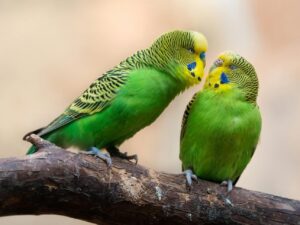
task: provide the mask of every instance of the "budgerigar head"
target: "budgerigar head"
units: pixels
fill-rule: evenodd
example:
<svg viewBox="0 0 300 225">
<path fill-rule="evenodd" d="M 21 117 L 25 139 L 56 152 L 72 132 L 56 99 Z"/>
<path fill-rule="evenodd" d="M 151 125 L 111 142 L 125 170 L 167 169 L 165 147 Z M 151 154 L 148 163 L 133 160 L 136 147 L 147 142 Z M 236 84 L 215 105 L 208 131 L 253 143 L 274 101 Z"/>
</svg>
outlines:
<svg viewBox="0 0 300 225">
<path fill-rule="evenodd" d="M 150 49 L 153 53 L 152 57 L 156 58 L 156 65 L 160 69 L 166 70 L 170 74 L 183 81 L 189 86 L 200 82 L 203 77 L 204 73 L 205 61 L 205 56 L 207 49 L 207 41 L 204 35 L 198 32 L 192 31 L 171 31 L 173 32 L 166 33 L 159 37 L 153 44 Z"/>
<path fill-rule="evenodd" d="M 234 52 L 228 51 L 219 55 L 211 67 L 209 73 L 205 86 L 207 88 L 211 88 L 217 91 L 224 91 L 229 90 L 233 88 L 238 88 L 242 90 L 245 94 L 246 99 L 251 102 L 256 102 L 258 92 L 258 88 L 259 84 L 255 69 L 252 64 L 247 61 L 246 59 Z"/>
</svg>

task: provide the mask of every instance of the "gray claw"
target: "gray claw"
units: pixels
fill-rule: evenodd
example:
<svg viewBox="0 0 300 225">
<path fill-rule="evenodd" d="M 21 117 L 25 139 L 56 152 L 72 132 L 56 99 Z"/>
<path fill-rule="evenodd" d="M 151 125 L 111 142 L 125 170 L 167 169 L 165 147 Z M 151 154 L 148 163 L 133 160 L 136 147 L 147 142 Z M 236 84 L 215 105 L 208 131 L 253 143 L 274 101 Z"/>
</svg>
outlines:
<svg viewBox="0 0 300 225">
<path fill-rule="evenodd" d="M 224 200 L 225 204 L 230 206 L 234 206 L 230 199 L 229 195 L 230 193 L 233 189 L 233 184 L 232 180 L 227 180 L 223 181 L 220 185 L 222 186 L 226 186 L 227 188 L 227 192 L 225 196 L 224 197 L 225 199 Z"/>
<path fill-rule="evenodd" d="M 221 184 L 221 186 L 227 186 L 227 192 L 230 193 L 233 189 L 233 184 L 232 180 L 225 180 L 227 181 L 223 181 Z"/>
<path fill-rule="evenodd" d="M 110 168 L 112 165 L 112 160 L 109 153 L 105 151 L 99 150 L 99 149 L 95 147 L 91 147 L 85 154 L 92 155 L 95 157 L 97 157 L 105 161 L 108 167 Z"/>
<path fill-rule="evenodd" d="M 197 176 L 194 174 L 192 170 L 188 169 L 184 171 L 183 174 L 185 175 L 188 188 L 191 188 L 192 184 L 192 180 L 197 180 Z"/>
</svg>

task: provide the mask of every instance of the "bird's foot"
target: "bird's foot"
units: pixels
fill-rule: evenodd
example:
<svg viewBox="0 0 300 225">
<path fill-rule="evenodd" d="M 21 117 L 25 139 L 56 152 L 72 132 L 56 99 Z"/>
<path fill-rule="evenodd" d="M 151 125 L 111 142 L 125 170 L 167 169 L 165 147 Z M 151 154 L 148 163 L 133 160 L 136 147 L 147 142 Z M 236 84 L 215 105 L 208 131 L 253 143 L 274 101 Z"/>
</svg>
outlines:
<svg viewBox="0 0 300 225">
<path fill-rule="evenodd" d="M 90 147 L 92 148 L 89 148 L 87 152 L 84 154 L 92 155 L 101 159 L 104 160 L 109 168 L 112 166 L 112 160 L 110 154 L 106 151 L 101 149 L 101 150 L 95 147 Z"/>
<path fill-rule="evenodd" d="M 223 181 L 220 185 L 223 186 L 227 186 L 227 192 L 224 200 L 226 205 L 233 206 L 233 204 L 230 199 L 229 195 L 230 193 L 233 189 L 233 184 L 232 180 L 227 180 Z"/>
<path fill-rule="evenodd" d="M 197 177 L 193 172 L 191 169 L 188 169 L 184 171 L 183 174 L 185 175 L 186 181 L 187 189 L 190 190 L 192 186 L 192 180 L 193 180 L 197 181 Z"/>
<path fill-rule="evenodd" d="M 233 184 L 232 180 L 226 180 L 224 181 L 219 185 L 223 186 L 227 186 L 227 193 L 230 193 L 233 189 Z"/>
<path fill-rule="evenodd" d="M 127 155 L 127 152 L 124 153 L 120 152 L 120 150 L 116 147 L 110 147 L 106 149 L 111 153 L 112 156 L 119 157 L 119 158 L 129 160 L 127 161 L 135 160 L 135 164 L 137 164 L 138 160 L 138 156 L 136 154 L 132 155 Z"/>
</svg>

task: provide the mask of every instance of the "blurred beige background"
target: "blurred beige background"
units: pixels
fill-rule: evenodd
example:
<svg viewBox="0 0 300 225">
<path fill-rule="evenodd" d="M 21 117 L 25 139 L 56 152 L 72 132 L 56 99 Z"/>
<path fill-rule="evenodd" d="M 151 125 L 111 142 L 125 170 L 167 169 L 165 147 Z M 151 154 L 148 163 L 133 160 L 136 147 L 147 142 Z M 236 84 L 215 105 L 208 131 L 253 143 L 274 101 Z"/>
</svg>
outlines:
<svg viewBox="0 0 300 225">
<path fill-rule="evenodd" d="M 239 1 L 235 0 L 192 0 L 188 1 L 178 0 L 163 0 L 141 1 L 137 0 L 99 1 L 94 0 L 88 1 L 72 0 L 34 1 L 0 0 L 0 101 L 1 105 L 0 130 L 1 157 L 24 155 L 29 145 L 21 139 L 26 132 L 47 124 L 55 117 L 97 77 L 139 49 L 148 47 L 154 39 L 164 32 L 175 29 L 189 29 L 203 32 L 207 36 L 209 43 L 207 65 L 209 66 L 218 53 L 225 50 L 235 50 L 248 59 L 255 65 L 259 76 L 261 87 L 259 94 L 259 102 L 263 117 L 263 127 L 261 140 L 253 159 L 238 182 L 238 186 L 292 198 L 300 199 L 300 144 L 299 140 L 300 120 L 300 96 L 299 92 L 300 80 L 299 45 L 300 31 L 297 24 L 300 18 L 300 2 L 296 0 L 283 1 L 279 0 L 262 1 L 258 0 Z M 123 145 L 121 150 L 139 154 L 140 164 L 162 171 L 178 173 L 181 167 L 178 157 L 181 118 L 186 104 L 199 86 L 187 91 L 175 100 L 153 125 L 144 129 Z M 0 224 L 54 224 L 89 224 L 84 222 L 60 216 L 24 216 L 0 218 Z"/>
</svg>

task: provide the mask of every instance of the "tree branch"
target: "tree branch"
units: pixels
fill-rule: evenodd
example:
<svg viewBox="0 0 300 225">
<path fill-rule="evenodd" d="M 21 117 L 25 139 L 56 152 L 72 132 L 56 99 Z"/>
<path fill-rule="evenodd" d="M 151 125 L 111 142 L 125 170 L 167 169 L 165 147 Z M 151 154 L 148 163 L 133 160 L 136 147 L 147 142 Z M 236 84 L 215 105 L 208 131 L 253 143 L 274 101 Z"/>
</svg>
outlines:
<svg viewBox="0 0 300 225">
<path fill-rule="evenodd" d="M 99 224 L 163 224 L 167 225 L 186 224 L 221 224 L 225 223 L 234 224 L 300 224 L 300 201 L 293 200 L 238 188 L 234 188 L 230 195 L 226 197 L 226 188 L 216 184 L 204 181 L 200 181 L 193 185 L 192 191 L 187 191 L 183 175 L 168 174 L 154 171 L 117 158 L 113 158 L 113 167 L 109 170 L 103 161 L 88 155 L 71 153 L 63 150 L 32 134 L 27 140 L 37 146 L 39 151 L 32 155 L 20 158 L 14 158 L 0 159 L 0 216 L 28 214 L 59 214 Z"/>
</svg>

